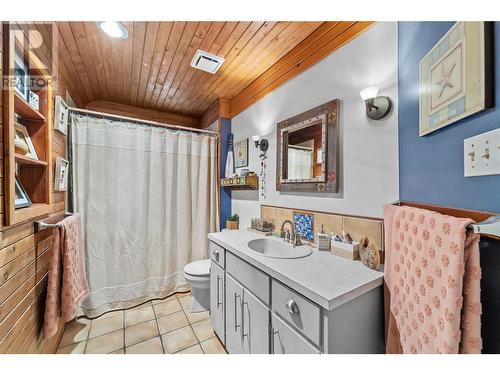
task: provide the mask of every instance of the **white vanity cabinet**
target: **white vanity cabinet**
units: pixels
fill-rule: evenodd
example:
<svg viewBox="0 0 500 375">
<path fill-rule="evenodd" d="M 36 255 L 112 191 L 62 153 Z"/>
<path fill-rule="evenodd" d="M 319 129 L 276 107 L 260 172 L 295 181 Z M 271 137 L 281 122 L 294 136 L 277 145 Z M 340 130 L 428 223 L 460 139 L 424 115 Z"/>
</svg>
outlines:
<svg viewBox="0 0 500 375">
<path fill-rule="evenodd" d="M 215 332 L 222 342 L 225 343 L 225 274 L 224 270 L 213 261 L 210 261 L 210 299 L 211 321 L 212 326 Z"/>
<path fill-rule="evenodd" d="M 231 354 L 269 354 L 269 326 L 270 312 L 269 308 L 227 272 L 226 277 L 226 349 Z"/>
<path fill-rule="evenodd" d="M 332 308 L 327 308 L 306 297 L 305 293 L 301 293 L 276 274 L 270 277 L 271 270 L 259 267 L 260 263 L 254 260 L 251 264 L 230 247 L 223 248 L 224 243 L 211 243 L 211 313 L 214 330 L 230 354 L 246 354 L 261 353 L 284 354 L 353 353 L 384 353 L 382 286 L 367 288 L 357 296 Z"/>
</svg>

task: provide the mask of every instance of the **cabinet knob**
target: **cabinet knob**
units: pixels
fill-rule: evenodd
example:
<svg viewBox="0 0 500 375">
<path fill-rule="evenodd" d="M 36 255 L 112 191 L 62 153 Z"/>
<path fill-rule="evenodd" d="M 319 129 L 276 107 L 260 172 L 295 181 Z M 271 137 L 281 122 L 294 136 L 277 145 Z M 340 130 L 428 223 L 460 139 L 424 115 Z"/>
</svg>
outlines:
<svg viewBox="0 0 500 375">
<path fill-rule="evenodd" d="M 299 313 L 299 309 L 297 304 L 296 303 L 293 299 L 287 299 L 285 303 L 285 306 L 290 314 L 294 314 Z"/>
<path fill-rule="evenodd" d="M 219 260 L 219 250 L 215 250 L 214 253 L 215 260 L 218 262 Z"/>
</svg>

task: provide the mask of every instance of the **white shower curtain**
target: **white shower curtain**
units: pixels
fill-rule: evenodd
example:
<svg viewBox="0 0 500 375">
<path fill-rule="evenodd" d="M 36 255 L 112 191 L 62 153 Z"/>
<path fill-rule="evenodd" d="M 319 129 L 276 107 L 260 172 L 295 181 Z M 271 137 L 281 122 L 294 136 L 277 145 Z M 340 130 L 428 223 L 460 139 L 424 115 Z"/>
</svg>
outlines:
<svg viewBox="0 0 500 375">
<path fill-rule="evenodd" d="M 192 133 L 72 114 L 72 129 L 74 204 L 75 211 L 81 213 L 86 249 L 86 261 L 90 294 L 81 307 L 85 316 L 95 317 L 107 311 L 131 307 L 153 298 L 161 298 L 177 291 L 185 291 L 189 287 L 183 277 L 183 267 L 189 262 L 209 257 L 207 233 L 216 231 L 218 226 L 216 164 L 216 139 L 211 136 Z"/>
<path fill-rule="evenodd" d="M 296 148 L 290 145 L 288 147 L 288 179 L 309 179 L 313 177 L 313 154 L 312 150 L 307 149 L 303 148 Z"/>
</svg>

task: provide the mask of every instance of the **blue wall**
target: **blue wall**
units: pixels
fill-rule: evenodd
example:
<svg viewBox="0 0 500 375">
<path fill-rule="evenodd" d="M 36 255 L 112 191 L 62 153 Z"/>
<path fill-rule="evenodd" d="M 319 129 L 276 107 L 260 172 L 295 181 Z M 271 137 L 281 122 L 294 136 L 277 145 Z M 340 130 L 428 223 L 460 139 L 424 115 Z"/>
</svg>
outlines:
<svg viewBox="0 0 500 375">
<path fill-rule="evenodd" d="M 419 61 L 450 28 L 454 22 L 399 22 L 398 26 L 399 32 L 398 49 L 399 67 L 398 71 L 399 87 L 399 143 L 400 199 L 410 201 L 471 209 L 500 212 L 500 176 L 463 177 L 463 139 L 468 138 L 500 127 L 500 23 L 496 22 L 494 27 L 495 37 L 494 65 L 495 71 L 495 108 L 475 115 L 423 137 L 418 136 L 419 120 L 419 100 L 418 96 L 419 76 Z"/>
<path fill-rule="evenodd" d="M 227 155 L 228 140 L 228 136 L 231 132 L 231 120 L 227 119 L 221 119 L 221 130 L 220 134 L 221 138 L 220 163 L 220 174 L 219 178 L 225 177 L 225 167 Z M 231 191 L 228 189 L 220 187 L 220 228 L 222 229 L 226 227 L 226 221 L 227 217 L 231 215 Z"/>
</svg>

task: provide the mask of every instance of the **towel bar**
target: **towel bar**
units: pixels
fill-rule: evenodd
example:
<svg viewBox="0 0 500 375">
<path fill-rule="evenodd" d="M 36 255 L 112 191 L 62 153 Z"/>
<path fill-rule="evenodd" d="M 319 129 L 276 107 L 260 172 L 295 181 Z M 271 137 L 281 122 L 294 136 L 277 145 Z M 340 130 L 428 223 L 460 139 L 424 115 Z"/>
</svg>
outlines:
<svg viewBox="0 0 500 375">
<path fill-rule="evenodd" d="M 35 222 L 35 232 L 39 232 L 44 230 L 46 229 L 53 228 L 57 227 L 58 223 L 65 217 L 67 217 L 73 215 L 73 213 L 67 212 L 65 212 L 63 217 L 60 216 L 60 215 L 52 217 L 45 219 L 45 220 L 40 220 Z M 44 221 L 46 220 L 50 220 L 51 222 Z"/>
<path fill-rule="evenodd" d="M 470 224 L 469 227 L 476 233 L 497 239 L 500 239 L 500 216 L 493 216 L 483 221 L 478 223 Z"/>
<path fill-rule="evenodd" d="M 451 216 L 459 217 L 470 218 L 476 221 L 476 223 L 471 224 L 467 227 L 475 233 L 495 239 L 500 240 L 500 215 L 493 213 L 454 208 L 442 206 L 425 204 L 415 202 L 397 201 L 391 204 L 401 206 L 403 205 L 425 209 L 438 212 L 439 213 Z"/>
</svg>

